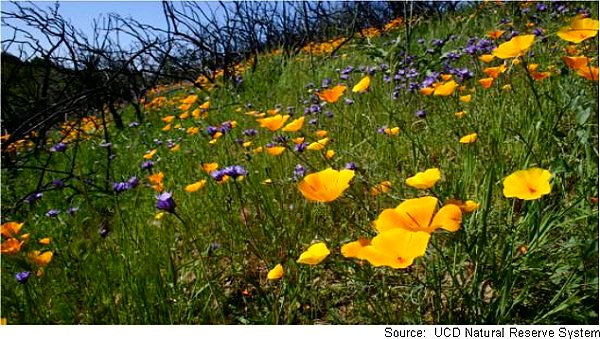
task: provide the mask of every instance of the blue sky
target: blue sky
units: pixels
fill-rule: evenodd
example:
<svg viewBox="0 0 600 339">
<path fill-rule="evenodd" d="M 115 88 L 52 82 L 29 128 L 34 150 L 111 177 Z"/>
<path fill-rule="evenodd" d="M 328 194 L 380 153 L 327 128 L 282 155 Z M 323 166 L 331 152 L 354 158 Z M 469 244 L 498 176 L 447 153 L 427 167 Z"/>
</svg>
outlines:
<svg viewBox="0 0 600 339">
<path fill-rule="evenodd" d="M 125 17 L 131 17 L 139 22 L 157 27 L 165 28 L 166 24 L 162 10 L 162 5 L 160 1 L 60 1 L 59 13 L 73 25 L 77 29 L 82 30 L 89 38 L 92 34 L 93 20 L 101 17 L 110 13 L 115 13 Z M 2 11 L 10 11 L 16 8 L 14 4 L 8 1 L 2 0 L 0 4 Z M 46 9 L 55 5 L 54 1 L 35 1 L 34 4 L 43 9 Z M 2 37 L 10 36 L 11 31 L 2 25 Z M 122 41 L 123 44 L 128 44 L 128 41 Z M 27 5 L 27 3 L 22 4 Z"/>
</svg>

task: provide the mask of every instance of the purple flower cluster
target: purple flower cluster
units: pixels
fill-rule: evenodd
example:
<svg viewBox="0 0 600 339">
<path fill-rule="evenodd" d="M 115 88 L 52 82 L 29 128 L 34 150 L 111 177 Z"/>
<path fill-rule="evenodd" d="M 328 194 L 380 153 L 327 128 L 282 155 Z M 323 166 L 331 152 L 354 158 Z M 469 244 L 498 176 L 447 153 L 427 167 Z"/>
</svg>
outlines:
<svg viewBox="0 0 600 339">
<path fill-rule="evenodd" d="M 225 121 L 219 126 L 208 126 L 206 129 L 207 134 L 211 136 L 212 138 L 218 132 L 225 134 L 231 131 L 233 127 L 233 123 L 230 121 Z"/>
<path fill-rule="evenodd" d="M 257 135 L 258 133 L 259 132 L 255 129 L 247 129 L 243 131 L 243 133 L 245 136 L 252 137 Z"/>
<path fill-rule="evenodd" d="M 340 71 L 340 79 L 345 80 L 349 79 L 350 75 L 354 69 L 354 67 L 352 66 L 347 66 L 347 67 Z"/>
<path fill-rule="evenodd" d="M 297 181 L 305 176 L 307 172 L 306 168 L 302 165 L 301 164 L 297 164 L 294 169 L 293 174 L 293 179 Z"/>
<path fill-rule="evenodd" d="M 113 189 L 116 193 L 120 193 L 134 188 L 139 184 L 139 179 L 134 176 L 124 182 L 117 182 L 113 183 Z"/>
<path fill-rule="evenodd" d="M 491 40 L 485 38 L 479 39 L 476 37 L 468 39 L 467 44 L 464 48 L 464 52 L 470 55 L 475 56 L 486 54 L 490 54 L 495 47 L 496 47 Z"/>
<path fill-rule="evenodd" d="M 239 177 L 243 177 L 247 175 L 248 173 L 243 166 L 237 165 L 231 165 L 233 166 L 229 166 L 222 169 L 215 170 L 210 173 L 210 176 L 215 180 L 219 182 L 222 181 L 225 176 L 231 177 L 231 178 L 235 180 Z"/>
</svg>

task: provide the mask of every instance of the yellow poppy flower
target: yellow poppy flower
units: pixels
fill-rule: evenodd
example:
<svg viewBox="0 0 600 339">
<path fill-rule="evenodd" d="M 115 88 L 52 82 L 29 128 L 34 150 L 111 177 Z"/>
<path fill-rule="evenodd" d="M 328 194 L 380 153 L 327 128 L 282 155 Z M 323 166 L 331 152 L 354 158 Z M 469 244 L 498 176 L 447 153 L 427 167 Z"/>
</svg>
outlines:
<svg viewBox="0 0 600 339">
<path fill-rule="evenodd" d="M 570 26 L 562 27 L 557 34 L 563 40 L 577 44 L 587 39 L 594 37 L 598 34 L 599 25 L 599 21 L 589 18 L 583 18 L 578 16 L 571 21 Z"/>
<path fill-rule="evenodd" d="M 472 95 L 463 95 L 465 96 L 460 96 L 459 99 L 461 102 L 467 103 L 471 102 L 472 98 Z"/>
<path fill-rule="evenodd" d="M 329 138 L 324 138 L 314 142 L 310 143 L 307 147 L 308 150 L 315 151 L 319 151 L 323 150 L 326 145 L 328 144 L 329 140 Z"/>
<path fill-rule="evenodd" d="M 466 111 L 462 110 L 464 111 L 455 112 L 454 115 L 459 118 L 462 118 L 467 114 Z"/>
<path fill-rule="evenodd" d="M 52 258 L 53 254 L 51 251 L 47 251 L 42 253 L 36 250 L 31 252 L 28 256 L 31 261 L 32 261 L 37 265 L 42 267 L 48 265 Z"/>
<path fill-rule="evenodd" d="M 185 98 L 186 99 L 181 100 L 181 103 L 186 104 L 193 104 L 197 101 L 198 97 L 197 95 L 190 95 Z"/>
<path fill-rule="evenodd" d="M 188 192 L 192 193 L 197 191 L 201 189 L 205 186 L 207 181 L 204 179 L 202 180 L 201 180 L 192 184 L 188 185 L 185 187 L 185 191 Z"/>
<path fill-rule="evenodd" d="M 356 241 L 345 244 L 341 247 L 341 253 L 344 257 L 348 258 L 353 257 L 357 257 L 358 254 L 361 249 L 366 246 L 370 245 L 371 241 L 372 240 L 364 238 L 360 238 Z"/>
<path fill-rule="evenodd" d="M 174 114 L 169 116 L 163 117 L 162 120 L 163 121 L 168 124 L 172 122 L 175 118 Z"/>
<path fill-rule="evenodd" d="M 274 146 L 272 147 L 268 147 L 266 148 L 266 152 L 270 155 L 274 156 L 278 156 L 282 154 L 286 149 L 285 147 L 279 146 Z"/>
<path fill-rule="evenodd" d="M 187 134 L 190 135 L 194 135 L 199 134 L 199 127 L 189 127 L 186 131 Z"/>
<path fill-rule="evenodd" d="M 325 154 L 325 157 L 328 159 L 332 159 L 335 155 L 335 151 L 333 150 L 327 150 Z"/>
<path fill-rule="evenodd" d="M 415 232 L 400 228 L 393 228 L 380 233 L 368 243 L 364 240 L 355 242 L 344 248 L 344 252 L 347 256 L 367 261 L 375 267 L 386 266 L 396 269 L 405 268 L 411 266 L 416 258 L 424 255 L 426 251 L 430 237 L 429 233 L 421 231 Z"/>
<path fill-rule="evenodd" d="M 501 44 L 493 50 L 492 54 L 496 57 L 502 59 L 515 58 L 524 55 L 529 50 L 535 39 L 535 35 L 522 35 L 520 36 L 515 36 L 509 41 Z"/>
<path fill-rule="evenodd" d="M 213 171 L 219 168 L 219 164 L 215 162 L 212 163 L 203 163 L 202 166 L 203 170 L 207 173 L 209 174 Z"/>
<path fill-rule="evenodd" d="M 330 252 L 325 243 L 320 242 L 310 246 L 306 251 L 302 253 L 297 261 L 297 263 L 312 265 L 316 265 L 323 261 L 330 253 Z"/>
<path fill-rule="evenodd" d="M 327 136 L 328 135 L 328 131 L 324 130 L 319 130 L 315 132 L 315 135 L 319 138 L 323 138 Z"/>
<path fill-rule="evenodd" d="M 349 186 L 349 182 L 355 175 L 354 171 L 346 169 L 339 171 L 328 168 L 325 170 L 305 176 L 298 186 L 299 189 L 304 197 L 310 201 L 329 202 L 338 198 Z"/>
<path fill-rule="evenodd" d="M 388 135 L 396 135 L 398 134 L 400 130 L 399 127 L 394 127 L 392 128 L 386 128 L 384 129 L 384 133 Z"/>
<path fill-rule="evenodd" d="M 472 133 L 470 134 L 469 134 L 460 138 L 459 142 L 465 144 L 472 143 L 476 141 L 478 136 L 477 133 Z"/>
<path fill-rule="evenodd" d="M 157 153 L 157 149 L 154 149 L 152 150 L 148 153 L 144 155 L 143 156 L 144 159 L 148 160 L 152 159 L 155 154 Z"/>
<path fill-rule="evenodd" d="M 162 128 L 162 131 L 167 131 L 171 130 L 171 124 L 168 124 Z"/>
<path fill-rule="evenodd" d="M 352 92 L 357 93 L 363 93 L 363 92 L 367 91 L 370 85 L 370 78 L 369 76 L 365 76 L 353 87 Z"/>
<path fill-rule="evenodd" d="M 205 111 L 209 109 L 210 107 L 210 101 L 207 101 L 205 102 L 199 106 L 200 109 Z"/>
<path fill-rule="evenodd" d="M 435 89 L 431 87 L 424 87 L 426 88 L 419 89 L 419 92 L 424 95 L 428 96 L 432 94 L 433 93 Z"/>
<path fill-rule="evenodd" d="M 5 237 L 10 238 L 16 237 L 19 233 L 24 223 L 10 222 L 6 222 L 0 226 L 0 234 Z"/>
<path fill-rule="evenodd" d="M 180 144 L 178 144 L 170 148 L 170 151 L 173 152 L 178 152 L 181 148 Z"/>
<path fill-rule="evenodd" d="M 418 173 L 412 177 L 406 179 L 405 183 L 410 186 L 419 189 L 427 189 L 433 187 L 438 180 L 439 180 L 441 176 L 441 171 L 437 168 L 432 168 L 422 172 Z"/>
<path fill-rule="evenodd" d="M 317 94 L 321 100 L 325 101 L 329 103 L 334 103 L 338 101 L 339 99 L 343 94 L 347 87 L 342 85 L 338 85 L 334 87 L 333 88 L 324 90 Z"/>
<path fill-rule="evenodd" d="M 490 54 L 485 54 L 478 57 L 479 60 L 485 63 L 487 63 L 491 62 L 495 58 L 494 55 Z"/>
<path fill-rule="evenodd" d="M 259 119 L 255 120 L 260 124 L 260 126 L 268 129 L 272 131 L 275 131 L 281 128 L 289 118 L 289 115 L 285 115 L 283 116 L 279 114 L 271 117 Z"/>
<path fill-rule="evenodd" d="M 305 119 L 305 117 L 301 117 L 297 119 L 296 119 L 289 123 L 284 127 L 283 127 L 282 131 L 287 132 L 295 132 L 301 129 L 303 126 Z"/>
<path fill-rule="evenodd" d="M 43 238 L 39 240 L 39 243 L 43 245 L 49 245 L 51 243 L 51 239 L 47 237 L 45 238 Z"/>
<path fill-rule="evenodd" d="M 385 209 L 373 223 L 378 232 L 383 232 L 395 228 L 402 228 L 413 232 L 420 231 L 431 233 L 440 228 L 451 232 L 455 232 L 460 228 L 460 224 L 462 220 L 462 214 L 461 210 L 458 206 L 451 204 L 443 206 L 435 213 L 437 206 L 438 199 L 430 196 L 411 199 L 406 200 L 393 209 Z"/>
<path fill-rule="evenodd" d="M 284 271 L 282 266 L 281 264 L 277 264 L 275 267 L 268 272 L 267 277 L 268 280 L 279 280 L 284 275 Z"/>
<path fill-rule="evenodd" d="M 547 170 L 533 167 L 527 170 L 519 170 L 506 177 L 503 181 L 503 195 L 507 198 L 515 197 L 519 199 L 528 200 L 534 200 L 538 199 L 542 196 L 551 193 L 551 188 L 550 181 L 552 174 Z"/>
<path fill-rule="evenodd" d="M 453 80 L 447 82 L 436 87 L 435 88 L 433 94 L 435 96 L 447 96 L 451 95 L 458 86 L 458 84 Z"/>
<path fill-rule="evenodd" d="M 178 106 L 179 109 L 183 111 L 186 111 L 190 109 L 191 105 L 189 104 L 180 104 L 182 105 Z"/>
</svg>

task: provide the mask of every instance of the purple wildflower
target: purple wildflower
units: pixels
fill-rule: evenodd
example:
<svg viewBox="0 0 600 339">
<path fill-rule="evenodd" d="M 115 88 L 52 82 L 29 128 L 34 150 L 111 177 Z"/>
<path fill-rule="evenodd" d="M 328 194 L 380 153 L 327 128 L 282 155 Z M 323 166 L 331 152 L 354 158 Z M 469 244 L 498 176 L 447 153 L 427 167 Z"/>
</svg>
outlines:
<svg viewBox="0 0 600 339">
<path fill-rule="evenodd" d="M 150 170 L 154 166 L 154 162 L 152 161 L 145 161 L 141 164 L 141 168 L 145 170 Z"/>
<path fill-rule="evenodd" d="M 31 276 L 31 272 L 27 271 L 22 271 L 24 272 L 20 272 L 15 275 L 15 278 L 18 283 L 22 284 L 26 283 L 30 276 Z"/>
<path fill-rule="evenodd" d="M 297 180 L 304 177 L 306 174 L 306 170 L 304 166 L 300 164 L 297 164 L 294 169 L 293 174 L 293 179 L 296 180 Z"/>
<path fill-rule="evenodd" d="M 61 142 L 51 147 L 50 150 L 52 152 L 65 152 L 67 148 L 67 145 Z"/>
<path fill-rule="evenodd" d="M 357 169 L 357 167 L 356 163 L 352 162 L 347 162 L 349 163 L 346 163 L 344 167 L 346 168 L 344 169 L 355 170 Z"/>
<path fill-rule="evenodd" d="M 243 131 L 243 134 L 246 136 L 253 137 L 251 136 L 256 136 L 258 133 L 259 132 L 255 129 L 247 129 Z"/>
<path fill-rule="evenodd" d="M 169 192 L 165 192 L 156 196 L 157 201 L 156 202 L 155 206 L 157 209 L 173 213 L 175 212 L 176 204 L 172 197 L 172 194 Z"/>
<path fill-rule="evenodd" d="M 46 214 L 46 216 L 50 217 L 54 217 L 59 216 L 57 215 L 61 212 L 60 211 L 56 209 L 53 209 L 49 210 Z"/>
</svg>

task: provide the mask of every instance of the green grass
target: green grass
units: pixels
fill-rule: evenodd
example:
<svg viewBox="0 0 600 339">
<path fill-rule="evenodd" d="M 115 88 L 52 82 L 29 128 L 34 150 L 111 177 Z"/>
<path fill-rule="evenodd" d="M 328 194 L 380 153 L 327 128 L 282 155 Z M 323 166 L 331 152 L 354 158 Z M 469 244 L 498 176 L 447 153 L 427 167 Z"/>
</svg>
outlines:
<svg viewBox="0 0 600 339">
<path fill-rule="evenodd" d="M 25 222 L 22 232 L 32 234 L 18 255 L 2 255 L 2 316 L 11 324 L 379 324 L 507 324 L 598 323 L 598 210 L 591 198 L 598 198 L 598 86 L 565 67 L 560 59 L 567 44 L 553 33 L 569 23 L 570 15 L 553 19 L 544 13 L 541 24 L 548 41 L 537 39 L 532 48 L 535 55 L 510 68 L 486 91 L 477 82 L 484 67 L 500 65 L 499 59 L 487 65 L 465 54 L 453 65 L 472 69 L 474 77 L 465 83 L 474 99 L 469 103 L 459 102 L 458 96 L 436 97 L 400 90 L 398 99 L 392 99 L 394 84 L 383 80 L 384 73 L 378 69 L 367 93 L 359 94 L 349 91 L 364 75 L 355 70 L 346 81 L 339 80 L 338 69 L 389 63 L 392 77 L 403 58 L 391 40 L 405 37 L 402 29 L 368 41 L 355 39 L 332 58 L 302 55 L 286 61 L 278 56 L 261 56 L 256 72 L 246 71 L 242 86 L 218 88 L 210 93 L 211 108 L 206 119 L 175 121 L 184 127 L 216 125 L 234 119 L 239 125 L 211 146 L 205 132 L 192 136 L 174 128 L 163 133 L 161 117 L 180 114 L 179 101 L 148 111 L 141 126 L 120 131 L 109 127 L 115 158 L 110 169 L 111 184 L 135 175 L 142 180 L 137 188 L 118 194 L 104 194 L 83 183 L 85 178 L 104 188 L 107 150 L 101 147 L 102 133 L 70 146 L 66 153 L 28 154 L 23 162 L 29 166 L 43 166 L 47 160 L 54 171 L 68 171 L 76 155 L 75 175 L 62 190 L 48 190 L 40 201 L 27 206 L 16 199 L 36 189 L 39 170 L 2 171 L 2 221 Z M 361 237 L 373 238 L 376 234 L 371 224 L 384 209 L 396 207 L 402 200 L 431 194 L 443 202 L 451 199 L 476 200 L 480 209 L 463 216 L 459 232 L 436 231 L 432 236 L 426 254 L 407 269 L 375 268 L 367 262 L 342 257 L 340 246 Z M 469 37 L 483 37 L 487 31 L 504 28 L 499 19 L 512 15 L 517 4 L 487 5 L 480 9 L 469 8 L 440 21 L 421 20 L 415 27 L 408 45 L 421 73 L 441 70 L 440 54 L 424 53 L 432 39 L 456 35 L 441 51 L 446 52 L 464 46 Z M 252 110 L 263 112 L 278 105 L 295 107 L 295 118 L 302 115 L 313 90 L 304 86 L 311 82 L 318 87 L 326 76 L 350 86 L 339 102 L 322 107 L 334 113 L 333 119 L 320 114 L 316 125 L 305 124 L 300 133 L 269 132 L 244 112 Z M 329 167 L 340 169 L 349 161 L 357 163 L 356 175 L 342 197 L 330 203 L 313 203 L 304 199 L 291 175 L 299 163 L 313 173 Z M 528 202 L 502 196 L 502 180 L 512 172 L 537 166 L 552 171 L 552 193 Z M 294 153 L 292 142 L 280 157 L 248 151 L 271 142 L 274 135 L 305 136 L 307 141 L 317 141 L 316 130 L 328 130 L 335 156 L 327 160 L 321 152 Z M 147 185 L 147 172 L 140 168 L 143 153 L 158 147 L 153 172 L 163 171 L 166 191 L 173 192 L 178 215 L 168 213 L 156 220 L 155 191 Z M 243 181 L 218 184 L 200 169 L 204 162 L 243 166 L 250 172 Z M 13 276 L 18 272 L 37 269 L 26 259 L 28 251 L 47 248 L 55 253 L 42 275 L 19 285 Z M 431 190 L 418 190 L 405 185 L 405 179 L 434 166 L 440 169 L 443 177 Z M 300 254 L 315 241 L 324 241 L 332 252 L 320 265 L 310 266 L 295 263 Z M 542 72 L 552 64 L 561 72 L 541 81 L 529 80 L 524 65 L 537 62 Z M 578 45 L 597 64 L 597 37 Z M 386 179 L 394 184 L 391 192 L 372 197 L 370 188 Z M 152 141 L 180 138 L 181 151 L 174 153 Z M 286 273 L 280 281 L 266 281 L 267 272 L 280 262 Z M 184 192 L 185 185 L 207 178 L 207 186 L 195 193 Z M 382 125 L 401 127 L 396 137 L 376 133 Z M 479 140 L 472 144 L 459 144 L 459 137 L 477 131 Z M 531 32 L 523 18 L 513 17 L 516 30 Z M 168 97 L 184 98 L 193 88 L 168 93 Z M 258 137 L 243 137 L 243 129 L 259 129 Z M 237 138 L 254 141 L 248 150 L 235 142 Z M 43 178 L 45 184 L 62 176 L 52 171 Z M 56 219 L 44 215 L 52 207 L 62 211 Z M 134 121 L 133 109 L 123 109 L 126 121 Z M 36 243 L 42 237 L 52 237 L 48 247 Z M 417 109 L 426 109 L 426 119 L 415 118 Z M 80 208 L 72 217 L 65 212 L 70 205 Z M 111 231 L 105 239 L 98 234 L 104 226 Z M 453 113 L 466 109 L 467 115 L 460 120 Z M 595 13 L 598 5 L 585 2 Z M 343 102 L 346 97 L 355 101 L 351 106 Z M 425 37 L 425 48 L 416 42 Z M 510 83 L 512 90 L 500 89 Z"/>
</svg>

